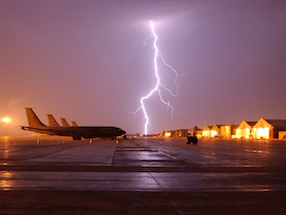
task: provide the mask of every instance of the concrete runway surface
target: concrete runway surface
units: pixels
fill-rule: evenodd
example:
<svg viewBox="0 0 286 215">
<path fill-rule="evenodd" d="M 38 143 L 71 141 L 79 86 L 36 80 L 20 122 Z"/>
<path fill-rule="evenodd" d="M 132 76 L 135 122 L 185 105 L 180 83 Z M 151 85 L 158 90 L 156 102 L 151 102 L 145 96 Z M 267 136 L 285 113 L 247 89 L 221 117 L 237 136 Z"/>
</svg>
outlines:
<svg viewBox="0 0 286 215">
<path fill-rule="evenodd" d="M 0 138 L 0 214 L 286 214 L 286 142 L 274 140 L 199 140 L 198 145 L 187 145 L 184 139 L 158 139 L 154 138 L 116 141 L 106 140 L 93 140 L 73 141 L 66 138 L 49 137 L 45 139 L 23 138 L 6 138 Z"/>
</svg>

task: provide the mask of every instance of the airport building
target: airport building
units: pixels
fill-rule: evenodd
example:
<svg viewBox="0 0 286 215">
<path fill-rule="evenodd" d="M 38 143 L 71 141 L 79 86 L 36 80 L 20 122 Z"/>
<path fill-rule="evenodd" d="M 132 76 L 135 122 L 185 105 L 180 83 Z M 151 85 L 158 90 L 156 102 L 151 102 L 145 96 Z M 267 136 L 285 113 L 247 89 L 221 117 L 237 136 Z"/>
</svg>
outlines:
<svg viewBox="0 0 286 215">
<path fill-rule="evenodd" d="M 220 136 L 221 132 L 220 131 L 221 125 L 219 125 L 215 124 L 211 129 L 210 134 L 211 132 L 211 137 L 216 137 Z"/>
<path fill-rule="evenodd" d="M 280 131 L 278 134 L 278 139 L 286 139 L 286 131 Z"/>
<path fill-rule="evenodd" d="M 278 135 L 280 132 L 285 132 L 286 130 L 286 120 L 279 120 L 267 119 L 261 118 L 253 127 L 253 137 L 257 139 L 267 139 L 278 138 Z M 283 133 L 281 133 L 282 136 Z"/>
<path fill-rule="evenodd" d="M 236 138 L 240 138 L 251 139 L 253 138 L 253 126 L 258 122 L 252 121 L 247 121 L 243 120 L 239 126 L 237 127 L 236 132 Z"/>
<path fill-rule="evenodd" d="M 181 129 L 164 131 L 158 136 L 165 137 L 173 137 L 180 138 L 187 137 L 188 134 L 195 135 L 199 138 L 221 138 L 256 139 L 274 139 L 272 138 L 286 139 L 286 119 L 266 119 L 262 118 L 257 121 L 248 121 L 244 120 L 238 125 L 231 124 L 223 125 L 214 124 L 213 126 L 207 125 L 204 129 L 200 129 L 196 126 L 192 129 Z"/>
<path fill-rule="evenodd" d="M 211 136 L 211 128 L 214 126 L 211 126 L 207 125 L 202 131 L 202 137 L 206 138 L 210 138 Z"/>
<path fill-rule="evenodd" d="M 187 136 L 190 131 L 191 130 L 185 129 L 178 129 L 177 131 L 176 129 L 175 136 L 175 137 L 179 137 L 179 138 L 183 137 L 187 137 Z"/>
<path fill-rule="evenodd" d="M 235 137 L 236 133 L 236 132 L 238 125 L 221 125 L 220 128 L 220 135 L 225 138 L 231 138 Z"/>
<path fill-rule="evenodd" d="M 174 130 L 170 130 L 168 131 L 163 131 L 163 137 L 175 137 L 175 135 L 176 131 Z"/>
<path fill-rule="evenodd" d="M 202 136 L 202 131 L 204 131 L 196 126 L 194 128 L 189 130 L 190 135 L 194 136 L 195 135 L 199 138 L 203 137 Z"/>
</svg>

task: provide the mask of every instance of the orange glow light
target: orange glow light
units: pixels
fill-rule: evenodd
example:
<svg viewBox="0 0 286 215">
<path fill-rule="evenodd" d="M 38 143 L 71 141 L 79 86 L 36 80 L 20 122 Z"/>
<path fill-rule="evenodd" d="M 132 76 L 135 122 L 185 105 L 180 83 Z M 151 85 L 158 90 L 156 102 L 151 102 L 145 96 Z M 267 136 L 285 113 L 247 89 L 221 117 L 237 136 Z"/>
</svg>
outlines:
<svg viewBox="0 0 286 215">
<path fill-rule="evenodd" d="M 165 135 L 165 137 L 170 137 L 171 136 L 171 132 L 166 132 Z"/>
<path fill-rule="evenodd" d="M 0 120 L 5 123 L 10 123 L 11 121 L 12 120 L 8 117 L 5 117 Z"/>
</svg>

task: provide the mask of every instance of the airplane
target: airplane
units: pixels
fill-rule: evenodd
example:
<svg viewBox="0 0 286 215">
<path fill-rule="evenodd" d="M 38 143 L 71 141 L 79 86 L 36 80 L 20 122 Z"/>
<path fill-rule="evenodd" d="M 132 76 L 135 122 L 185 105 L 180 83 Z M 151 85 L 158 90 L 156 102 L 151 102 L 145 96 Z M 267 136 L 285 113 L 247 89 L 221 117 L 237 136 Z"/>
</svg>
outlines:
<svg viewBox="0 0 286 215">
<path fill-rule="evenodd" d="M 60 126 L 53 116 L 52 114 L 47 114 L 48 120 L 49 127 L 50 126 L 55 126 L 59 127 Z"/>
<path fill-rule="evenodd" d="M 65 118 L 61 118 L 62 127 L 63 126 L 70 126 L 66 120 Z"/>
<path fill-rule="evenodd" d="M 126 133 L 125 131 L 120 128 L 116 127 L 106 126 L 76 126 L 78 127 L 73 126 L 69 127 L 55 126 L 47 126 L 40 121 L 40 120 L 32 109 L 33 108 L 26 108 L 25 107 L 28 120 L 28 122 L 29 126 L 20 126 L 23 130 L 35 132 L 45 134 L 63 136 L 70 136 L 75 140 L 81 140 L 81 138 L 93 138 L 97 137 L 106 138 L 110 138 L 114 139 L 118 136 L 120 136 Z"/>
<path fill-rule="evenodd" d="M 76 126 L 77 127 L 78 126 L 76 122 L 74 121 L 72 121 L 72 126 Z"/>
<path fill-rule="evenodd" d="M 60 126 L 59 124 L 55 119 L 52 114 L 47 114 L 48 118 L 49 126 Z M 70 126 L 66 120 L 65 118 L 61 118 L 62 126 Z M 72 126 L 78 126 L 75 121 L 72 121 Z"/>
</svg>

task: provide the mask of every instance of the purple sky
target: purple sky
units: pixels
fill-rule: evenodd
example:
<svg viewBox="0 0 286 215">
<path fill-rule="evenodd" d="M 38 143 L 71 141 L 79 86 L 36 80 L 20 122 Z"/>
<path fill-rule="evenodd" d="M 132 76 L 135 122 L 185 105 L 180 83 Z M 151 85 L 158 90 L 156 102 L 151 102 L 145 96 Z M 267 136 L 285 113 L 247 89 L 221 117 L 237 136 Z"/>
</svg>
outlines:
<svg viewBox="0 0 286 215">
<path fill-rule="evenodd" d="M 52 113 L 56 118 L 65 117 L 70 121 L 74 120 L 80 125 L 110 125 L 120 127 L 130 133 L 144 133 L 144 118 L 141 111 L 135 117 L 127 112 L 134 111 L 140 106 L 140 98 L 148 93 L 154 86 L 156 82 L 153 69 L 154 52 L 151 37 L 144 46 L 144 41 L 150 34 L 149 20 L 154 20 L 156 31 L 159 37 L 158 44 L 167 62 L 176 68 L 179 72 L 178 82 L 180 86 L 177 97 L 172 97 L 163 92 L 164 97 L 172 104 L 176 112 L 172 120 L 170 112 L 158 99 L 158 94 L 154 94 L 146 104 L 150 119 L 149 133 L 159 132 L 166 129 L 190 128 L 196 125 L 203 127 L 207 124 L 239 123 L 243 120 L 257 120 L 261 117 L 286 119 L 286 101 L 285 97 L 286 87 L 286 0 L 221 0 L 151 1 L 63 0 L 0 0 L 0 59 L 1 99 L 0 110 L 1 116 L 8 115 L 13 117 L 15 127 L 1 125 L 0 135 L 21 130 L 15 125 L 28 125 L 23 107 L 33 107 L 43 122 L 47 122 L 45 114 Z M 173 73 L 159 65 L 163 82 L 171 89 L 175 89 Z"/>
</svg>

